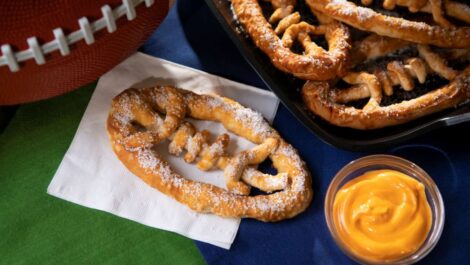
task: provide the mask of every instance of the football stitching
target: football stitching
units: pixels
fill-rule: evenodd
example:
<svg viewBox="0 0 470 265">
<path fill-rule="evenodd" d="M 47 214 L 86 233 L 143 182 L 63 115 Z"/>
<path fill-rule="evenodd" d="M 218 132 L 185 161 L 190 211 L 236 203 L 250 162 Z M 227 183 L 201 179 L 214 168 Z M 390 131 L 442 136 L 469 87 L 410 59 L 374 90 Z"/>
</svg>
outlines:
<svg viewBox="0 0 470 265">
<path fill-rule="evenodd" d="M 103 17 L 91 23 L 86 17 L 79 18 L 78 22 L 80 29 L 66 36 L 61 28 L 54 29 L 53 32 L 55 39 L 42 45 L 39 44 L 35 36 L 28 38 L 27 42 L 30 48 L 18 52 L 14 52 L 10 44 L 5 44 L 1 45 L 0 49 L 3 55 L 0 58 L 0 66 L 8 66 L 11 72 L 16 72 L 20 70 L 19 63 L 33 58 L 39 66 L 46 63 L 44 55 L 59 50 L 62 56 L 70 55 L 70 47 L 68 46 L 85 39 L 86 44 L 90 45 L 95 42 L 94 33 L 106 28 L 109 33 L 113 33 L 117 29 L 116 20 L 124 16 L 130 21 L 136 18 L 136 12 L 135 7 L 144 2 L 146 7 L 150 7 L 154 4 L 154 0 L 123 0 L 121 5 L 113 9 L 108 5 L 101 6 L 101 10 Z"/>
</svg>

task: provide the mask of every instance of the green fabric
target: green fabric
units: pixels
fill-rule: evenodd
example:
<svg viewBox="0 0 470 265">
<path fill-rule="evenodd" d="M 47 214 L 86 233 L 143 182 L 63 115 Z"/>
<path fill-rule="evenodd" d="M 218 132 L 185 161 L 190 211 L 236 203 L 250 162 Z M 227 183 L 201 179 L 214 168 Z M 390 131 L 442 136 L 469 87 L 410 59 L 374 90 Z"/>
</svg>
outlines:
<svg viewBox="0 0 470 265">
<path fill-rule="evenodd" d="M 6 129 L 0 136 L 0 264 L 205 264 L 193 241 L 176 234 L 152 228 L 103 212 L 76 205 L 51 196 L 45 192 L 73 137 L 96 84 L 91 84 L 69 94 L 49 100 L 21 106 Z"/>
</svg>

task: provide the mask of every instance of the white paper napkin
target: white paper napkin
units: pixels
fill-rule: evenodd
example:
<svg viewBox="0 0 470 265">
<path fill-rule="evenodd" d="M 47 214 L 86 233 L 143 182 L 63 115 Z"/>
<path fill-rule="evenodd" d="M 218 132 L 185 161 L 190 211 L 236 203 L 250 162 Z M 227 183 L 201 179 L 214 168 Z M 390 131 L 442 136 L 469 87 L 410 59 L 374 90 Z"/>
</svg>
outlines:
<svg viewBox="0 0 470 265">
<path fill-rule="evenodd" d="M 105 124 L 112 98 L 129 87 L 142 87 L 154 84 L 167 84 L 195 91 L 197 93 L 215 93 L 232 98 L 249 107 L 261 112 L 268 121 L 273 121 L 279 102 L 272 93 L 160 59 L 137 53 L 100 78 L 100 79 L 73 140 L 48 188 L 48 194 L 88 207 L 101 210 L 153 227 L 175 232 L 193 239 L 229 249 L 236 235 L 241 219 L 222 218 L 211 214 L 198 214 L 146 184 L 127 170 L 116 157 L 112 151 L 105 129 Z M 207 172 L 199 171 L 195 166 L 185 163 L 182 158 L 169 155 L 167 151 L 168 142 L 161 143 L 160 150 L 163 155 L 176 171 L 189 178 L 206 182 L 225 188 L 221 170 Z M 227 131 L 219 124 L 214 122 L 190 120 L 199 129 L 206 129 L 217 135 Z M 251 148 L 253 143 L 231 134 L 230 152 Z"/>
</svg>

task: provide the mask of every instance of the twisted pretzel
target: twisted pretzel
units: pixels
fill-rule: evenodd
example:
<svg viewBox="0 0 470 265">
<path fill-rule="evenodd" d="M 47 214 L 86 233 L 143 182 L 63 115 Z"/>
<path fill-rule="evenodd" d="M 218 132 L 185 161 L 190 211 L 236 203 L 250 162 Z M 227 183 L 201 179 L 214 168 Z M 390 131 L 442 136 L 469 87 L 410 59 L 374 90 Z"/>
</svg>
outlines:
<svg viewBox="0 0 470 265">
<path fill-rule="evenodd" d="M 302 95 L 309 109 L 332 124 L 359 129 L 372 129 L 399 124 L 457 105 L 470 99 L 470 66 L 459 72 L 447 66 L 446 61 L 428 47 L 423 45 L 416 45 L 420 57 L 413 57 L 402 61 L 396 60 L 389 62 L 383 70 L 376 68 L 372 74 L 364 71 L 348 73 L 343 79 L 350 87 L 343 89 L 336 89 L 326 82 L 317 82 L 307 81 L 302 90 Z M 389 96 L 393 94 L 395 88 L 399 86 L 406 91 L 410 91 L 414 89 L 416 78 L 419 83 L 424 84 L 430 73 L 437 74 L 450 82 L 446 85 L 416 98 L 387 106 L 380 105 L 384 93 Z M 386 40 L 373 49 L 374 56 L 363 55 L 358 58 L 364 57 L 373 58 L 381 56 L 381 52 L 388 53 L 391 49 L 386 48 Z M 367 104 L 361 109 L 344 105 L 346 103 L 369 97 Z M 400 47 L 403 43 L 398 43 L 394 40 L 390 40 L 391 46 Z M 357 45 L 363 47 L 362 52 L 367 52 L 370 45 Z M 364 41 L 370 42 L 371 38 Z"/>
<path fill-rule="evenodd" d="M 337 75 L 343 75 L 346 69 L 349 56 L 350 44 L 350 39 L 349 30 L 343 25 L 335 21 L 331 23 L 318 26 L 313 26 L 301 20 L 301 16 L 298 12 L 294 12 L 295 0 L 270 0 L 274 10 L 268 21 L 264 18 L 262 10 L 257 0 L 232 0 L 232 5 L 234 13 L 255 43 L 264 53 L 268 55 L 274 65 L 281 70 L 302 79 L 323 80 L 331 79 Z M 311 40 L 312 35 L 324 35 L 328 43 L 328 52 Z M 297 54 L 290 50 L 295 40 L 298 40 L 304 50 L 303 54 Z M 278 23 L 274 31 L 271 24 Z M 278 35 L 282 35 L 281 39 Z"/>
<path fill-rule="evenodd" d="M 224 175 L 227 185 L 227 189 L 234 193 L 248 195 L 251 187 L 238 180 L 242 179 L 246 183 L 263 191 L 270 192 L 284 189 L 287 184 L 287 173 L 279 173 L 276 175 L 271 175 L 260 172 L 250 165 L 255 165 L 264 161 L 273 151 L 280 144 L 276 138 L 269 138 L 259 145 L 250 150 L 244 151 L 231 158 L 227 156 L 226 152 L 229 142 L 229 136 L 226 134 L 219 135 L 213 144 L 209 144 L 210 133 L 207 131 L 197 132 L 193 125 L 188 122 L 183 122 L 172 137 L 169 147 L 169 153 L 178 156 L 185 150 L 188 152 L 184 155 L 184 160 L 189 163 L 194 162 L 199 155 L 200 157 L 197 167 L 202 170 L 206 171 L 216 167 L 224 170 Z"/>
<path fill-rule="evenodd" d="M 442 0 L 384 0 L 382 5 L 384 9 L 391 10 L 395 9 L 396 6 L 407 7 L 410 12 L 414 13 L 419 12 L 423 12 L 432 14 L 434 21 L 439 25 L 446 28 L 450 28 L 452 25 L 444 16 L 446 13 L 449 16 L 467 23 L 470 23 L 470 11 L 467 5 L 457 2 Z M 372 4 L 373 0 L 361 0 L 363 5 L 368 5 Z"/>
<path fill-rule="evenodd" d="M 454 48 L 470 48 L 470 8 L 468 5 L 452 1 L 432 0 L 384 0 L 383 7 L 390 10 L 395 8 L 396 5 L 406 7 L 412 12 L 422 12 L 431 13 L 437 25 L 431 25 L 424 22 L 419 22 L 385 15 L 366 7 L 358 6 L 351 1 L 343 0 L 307 0 L 307 4 L 314 10 L 362 30 L 374 32 L 380 35 L 409 41 L 422 44 L 430 44 L 441 47 Z M 453 26 L 444 16 L 444 14 L 461 21 L 466 26 Z M 372 0 L 361 0 L 364 5 L 372 4 Z"/>
<path fill-rule="evenodd" d="M 198 212 L 208 212 L 227 217 L 245 217 L 254 218 L 264 221 L 276 221 L 293 217 L 306 209 L 312 199 L 311 178 L 295 149 L 283 140 L 276 131 L 265 122 L 261 115 L 229 99 L 217 96 L 201 95 L 177 88 L 165 86 L 158 86 L 153 88 L 139 89 L 128 89 L 114 98 L 107 122 L 107 129 L 113 149 L 117 156 L 128 169 L 146 183 Z M 208 170 L 215 168 L 224 169 L 224 176 L 227 186 L 227 191 L 215 186 L 186 179 L 171 169 L 167 162 L 161 159 L 155 151 L 154 146 L 166 140 L 170 140 L 169 150 L 172 155 L 181 155 L 185 150 L 184 160 L 189 163 L 196 162 L 199 169 Z M 183 121 L 185 117 L 221 122 L 226 129 L 249 140 L 258 145 L 251 149 L 243 151 L 233 156 L 226 153 L 229 142 L 229 136 L 225 134 L 220 135 L 211 144 L 209 132 L 205 131 L 198 132 L 191 123 Z M 269 157 L 279 174 L 270 175 L 260 172 L 254 167 Z M 268 195 L 249 196 L 250 185 L 267 192 L 279 191 Z"/>
</svg>

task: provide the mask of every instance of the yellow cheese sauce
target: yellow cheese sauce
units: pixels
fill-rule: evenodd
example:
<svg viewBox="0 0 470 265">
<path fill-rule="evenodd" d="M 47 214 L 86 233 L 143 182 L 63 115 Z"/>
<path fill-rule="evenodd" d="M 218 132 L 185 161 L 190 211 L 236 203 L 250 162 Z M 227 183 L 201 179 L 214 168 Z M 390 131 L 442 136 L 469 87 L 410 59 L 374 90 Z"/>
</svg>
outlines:
<svg viewBox="0 0 470 265">
<path fill-rule="evenodd" d="M 341 240 L 347 248 L 358 256 L 371 260 L 395 260 L 415 252 L 424 242 L 430 230 L 432 223 L 432 213 L 425 194 L 425 188 L 423 184 L 410 176 L 394 170 L 375 170 L 366 173 L 346 183 L 336 194 L 333 209 L 333 216 L 334 224 Z"/>
</svg>

